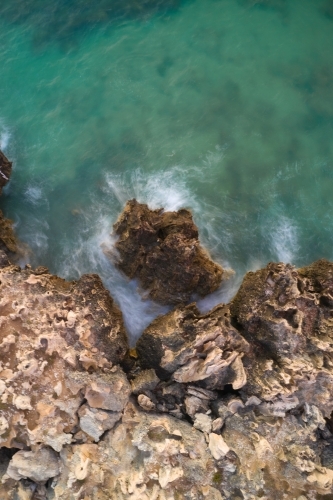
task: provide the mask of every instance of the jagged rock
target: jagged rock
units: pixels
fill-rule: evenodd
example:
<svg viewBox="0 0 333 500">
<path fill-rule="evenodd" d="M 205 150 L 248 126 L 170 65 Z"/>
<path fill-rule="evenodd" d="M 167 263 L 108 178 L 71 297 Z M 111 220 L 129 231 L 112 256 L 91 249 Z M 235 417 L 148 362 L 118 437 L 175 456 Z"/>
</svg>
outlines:
<svg viewBox="0 0 333 500">
<path fill-rule="evenodd" d="M 100 437 L 105 431 L 113 428 L 117 421 L 119 421 L 121 417 L 121 413 L 108 411 L 92 408 L 87 404 L 80 407 L 78 414 L 80 423 L 80 427 L 84 433 L 91 437 L 96 441 L 99 441 Z"/>
<path fill-rule="evenodd" d="M 239 490 L 245 499 L 256 498 L 290 499 L 298 498 L 303 494 L 306 499 L 316 499 L 325 494 L 332 492 L 333 470 L 322 467 L 320 457 L 328 442 L 319 437 L 325 428 L 325 422 L 319 410 L 314 406 L 306 405 L 294 415 L 288 414 L 283 418 L 257 416 L 253 407 L 245 407 L 232 417 L 228 417 L 225 421 L 222 434 L 223 439 L 233 452 L 237 458 L 230 471 L 230 460 L 221 463 L 221 478 L 220 487 L 226 495 Z"/>
<path fill-rule="evenodd" d="M 193 221 L 191 213 L 185 209 L 174 212 L 164 212 L 163 209 L 150 210 L 147 205 L 139 203 L 135 200 L 129 200 L 126 205 L 123 212 L 114 226 L 114 234 L 119 238 L 114 245 L 118 255 L 117 266 L 129 277 L 138 279 L 143 289 L 147 290 L 150 298 L 163 304 L 176 304 L 188 302 L 194 294 L 204 296 L 216 290 L 221 283 L 222 275 L 222 268 L 211 260 L 206 250 L 201 247 L 198 238 L 198 230 Z"/>
<path fill-rule="evenodd" d="M 9 180 L 11 174 L 12 166 L 12 162 L 9 161 L 0 149 L 0 194 L 1 196 L 2 189 L 7 183 Z"/>
<path fill-rule="evenodd" d="M 150 391 L 154 390 L 160 381 L 153 369 L 148 370 L 143 370 L 131 381 L 132 391 L 133 394 L 138 394 L 143 393 L 146 391 Z"/>
<path fill-rule="evenodd" d="M 14 480 L 26 479 L 27 478 L 37 483 L 45 483 L 47 480 L 56 476 L 60 473 L 60 461 L 58 456 L 52 449 L 42 448 L 35 452 L 31 451 L 19 451 L 15 453 L 8 466 L 7 475 Z"/>
<path fill-rule="evenodd" d="M 5 218 L 2 211 L 0 209 L 0 268 L 10 264 L 9 263 L 8 256 L 12 256 L 18 252 L 18 247 L 17 240 L 14 233 L 13 228 L 13 224 L 11 220 Z M 5 156 L 0 149 L 0 194 L 1 196 L 2 189 L 7 183 L 10 177 L 12 168 L 12 164 Z"/>
<path fill-rule="evenodd" d="M 163 379 L 171 378 L 179 383 L 201 382 L 201 385 L 208 389 L 223 389 L 227 384 L 231 384 L 234 389 L 240 389 L 246 382 L 246 375 L 242 363 L 242 356 L 248 349 L 248 344 L 231 325 L 227 316 L 227 309 L 219 305 L 207 314 L 201 315 L 193 303 L 182 308 L 178 308 L 164 316 L 159 317 L 151 323 L 141 336 L 136 347 L 142 368 L 154 368 L 158 376 Z"/>
<path fill-rule="evenodd" d="M 214 487 L 213 478 L 216 471 L 215 462 L 205 442 L 203 433 L 195 429 L 187 422 L 177 420 L 169 416 L 143 412 L 130 403 L 127 407 L 121 422 L 105 435 L 102 441 L 97 444 L 66 446 L 62 453 L 63 463 L 63 470 L 54 487 L 48 490 L 54 494 L 54 500 L 73 500 L 80 498 L 107 500 L 128 500 L 132 499 L 149 500 L 164 500 L 181 498 L 185 500 L 208 498 L 214 500 L 221 500 L 225 497 Z"/>
<path fill-rule="evenodd" d="M 196 415 L 195 413 L 193 425 L 196 429 L 200 430 L 205 433 L 209 434 L 211 432 L 212 428 L 212 420 L 210 416 L 203 413 L 197 413 Z"/>
<path fill-rule="evenodd" d="M 292 409 L 306 403 L 316 405 L 329 418 L 333 409 L 333 324 L 332 316 L 333 308 L 333 263 L 321 259 L 310 266 L 298 270 L 290 265 L 270 263 L 265 269 L 246 275 L 238 293 L 231 304 L 231 314 L 241 329 L 242 334 L 248 341 L 251 349 L 243 358 L 248 380 L 247 384 L 241 389 L 245 397 L 255 396 L 267 403 L 260 405 L 261 413 L 283 416 Z"/>
<path fill-rule="evenodd" d="M 85 275 L 76 282 L 69 282 L 47 273 L 35 274 L 30 268 L 22 270 L 14 265 L 0 269 L 0 429 L 0 446 L 23 449 L 42 444 L 58 451 L 71 442 L 74 434 L 78 432 L 80 423 L 76 413 L 85 400 L 90 407 L 120 413 L 127 402 L 130 392 L 130 385 L 125 375 L 117 364 L 124 358 L 127 348 L 127 342 L 121 314 L 97 275 Z"/>
</svg>

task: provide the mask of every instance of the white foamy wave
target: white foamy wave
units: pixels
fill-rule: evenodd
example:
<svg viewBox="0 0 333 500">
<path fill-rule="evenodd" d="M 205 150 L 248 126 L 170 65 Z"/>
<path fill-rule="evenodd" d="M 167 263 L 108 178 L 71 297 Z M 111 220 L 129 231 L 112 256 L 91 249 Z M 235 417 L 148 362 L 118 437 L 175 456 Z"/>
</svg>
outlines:
<svg viewBox="0 0 333 500">
<path fill-rule="evenodd" d="M 5 122 L 1 117 L 0 120 L 0 149 L 6 153 L 9 147 L 12 135 L 10 129 L 5 123 Z"/>
<path fill-rule="evenodd" d="M 46 204 L 48 207 L 48 202 L 46 194 L 45 194 L 42 186 L 37 184 L 29 184 L 25 190 L 24 195 L 27 201 L 33 205 L 37 206 L 42 204 Z"/>
<path fill-rule="evenodd" d="M 196 169 L 193 168 L 185 169 L 177 165 L 171 169 L 152 173 L 144 173 L 141 169 L 137 169 L 128 174 L 121 175 L 117 174 L 107 173 L 105 191 L 113 195 L 121 205 L 124 205 L 128 199 L 135 198 L 141 203 L 146 203 L 151 209 L 162 208 L 168 211 L 174 211 L 186 207 L 197 208 L 198 202 L 188 186 L 188 180 Z"/>
<path fill-rule="evenodd" d="M 292 219 L 286 216 L 280 215 L 277 221 L 273 224 L 269 234 L 270 238 L 270 247 L 275 260 L 287 263 L 293 263 L 299 249 L 298 238 L 298 232 L 296 224 Z"/>
</svg>

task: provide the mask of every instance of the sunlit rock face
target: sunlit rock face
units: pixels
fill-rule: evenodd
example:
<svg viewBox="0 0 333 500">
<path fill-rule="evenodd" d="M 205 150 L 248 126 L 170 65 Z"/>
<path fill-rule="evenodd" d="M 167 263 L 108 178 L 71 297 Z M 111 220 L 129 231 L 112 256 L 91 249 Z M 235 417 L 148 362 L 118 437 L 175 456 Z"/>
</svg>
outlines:
<svg viewBox="0 0 333 500">
<path fill-rule="evenodd" d="M 212 486 L 212 479 L 215 472 L 215 463 L 205 441 L 204 433 L 194 429 L 188 422 L 184 422 L 167 415 L 148 414 L 130 403 L 127 407 L 121 423 L 108 433 L 98 445 L 94 444 L 68 446 L 63 454 L 63 472 L 54 489 L 55 498 L 60 500 L 74 500 L 80 491 L 82 498 L 110 500 L 138 499 L 142 500 L 181 498 L 208 498 L 218 500 L 223 498 L 218 490 Z"/>
<path fill-rule="evenodd" d="M 150 210 L 147 205 L 139 203 L 135 200 L 130 200 L 114 226 L 114 235 L 118 238 L 115 245 L 118 257 L 117 262 L 118 267 L 129 277 L 138 279 L 142 288 L 147 291 L 148 297 L 162 304 L 176 304 L 188 302 L 194 294 L 204 296 L 216 290 L 222 281 L 222 268 L 211 260 L 207 252 L 201 247 L 198 237 L 198 230 L 193 221 L 191 213 L 185 209 L 174 212 L 165 212 L 161 209 L 157 210 Z"/>
<path fill-rule="evenodd" d="M 127 342 L 121 315 L 97 275 L 84 275 L 78 282 L 69 282 L 49 274 L 45 268 L 33 270 L 11 266 L 0 269 L 0 446 L 25 450 L 37 446 L 46 446 L 58 452 L 74 440 L 83 441 L 98 438 L 107 428 L 111 428 L 119 418 L 129 396 L 130 387 L 126 377 L 118 365 L 127 352 Z M 85 401 L 85 411 L 79 409 Z"/>
</svg>

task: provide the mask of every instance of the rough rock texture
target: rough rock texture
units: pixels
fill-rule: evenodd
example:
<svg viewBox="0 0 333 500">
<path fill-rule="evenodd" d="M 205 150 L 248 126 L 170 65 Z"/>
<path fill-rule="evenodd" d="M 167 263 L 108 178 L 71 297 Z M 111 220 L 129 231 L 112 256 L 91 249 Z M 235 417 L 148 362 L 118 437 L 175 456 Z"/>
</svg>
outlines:
<svg viewBox="0 0 333 500">
<path fill-rule="evenodd" d="M 150 210 L 147 205 L 138 203 L 135 199 L 126 203 L 124 210 L 114 226 L 114 233 L 118 238 L 115 247 L 118 253 L 117 266 L 129 277 L 138 279 L 143 289 L 147 290 L 150 298 L 163 304 L 176 304 L 188 302 L 194 293 L 203 296 L 216 290 L 221 283 L 222 275 L 222 268 L 211 260 L 208 254 L 200 245 L 198 238 L 198 230 L 193 221 L 191 213 L 185 209 L 174 212 L 165 212 L 161 209 L 157 210 Z"/>
<path fill-rule="evenodd" d="M 96 434 L 91 432 L 86 435 L 79 424 L 87 420 L 77 411 L 85 400 L 85 408 L 98 420 L 112 413 L 112 423 L 116 422 L 128 399 L 130 386 L 125 375 L 117 365 L 125 356 L 127 345 L 121 314 L 97 275 L 86 275 L 76 282 L 69 282 L 48 274 L 45 268 L 21 270 L 17 267 L 11 266 L 0 269 L 0 446 L 25 450 L 36 445 L 48 446 L 59 452 L 65 444 L 71 443 L 73 438 L 83 442 L 91 437 L 96 439 Z M 103 428 L 110 428 L 110 418 L 108 424 L 99 424 Z M 98 410 L 103 410 L 99 416 Z"/>
<path fill-rule="evenodd" d="M 0 149 L 0 195 L 2 191 L 2 188 L 6 185 L 9 180 L 11 174 L 12 166 L 12 162 L 9 161 L 6 157 Z"/>
<path fill-rule="evenodd" d="M 137 409 L 136 405 L 130 403 L 127 407 L 121 423 L 109 432 L 99 444 L 67 446 L 62 455 L 64 467 L 61 477 L 56 481 L 54 486 L 55 500 L 74 500 L 78 498 L 97 500 L 145 500 L 198 499 L 222 500 L 220 492 L 211 484 L 216 470 L 215 462 L 206 444 L 204 435 L 192 427 L 189 423 L 180 421 L 167 415 L 148 414 Z"/>
<path fill-rule="evenodd" d="M 251 347 L 251 351 L 244 358 L 249 383 L 242 389 L 245 395 L 258 397 L 267 402 L 266 407 L 267 414 L 283 416 L 287 410 L 305 403 L 316 405 L 326 418 L 330 418 L 333 408 L 333 264 L 322 259 L 307 267 L 297 270 L 290 265 L 280 264 L 269 264 L 265 269 L 246 275 L 238 293 L 231 305 L 231 313 Z"/>
<path fill-rule="evenodd" d="M 26 479 L 30 479 L 35 482 L 40 483 L 44 483 L 49 479 L 60 474 L 60 461 L 56 453 L 52 449 L 46 448 L 41 448 L 35 452 L 29 451 L 20 451 L 15 454 L 9 464 L 7 471 L 7 475 L 14 480 Z"/>
<path fill-rule="evenodd" d="M 244 339 L 230 323 L 227 309 L 220 305 L 205 315 L 201 315 L 194 304 L 176 309 L 164 316 L 158 317 L 144 332 L 138 342 L 136 348 L 142 368 L 154 368 L 158 376 L 164 379 L 170 378 L 179 383 L 190 383 L 200 381 L 202 386 L 208 389 L 223 389 L 227 384 L 231 384 L 234 389 L 238 389 L 246 383 L 246 376 L 242 362 L 242 356 L 249 348 L 247 343 Z"/>
</svg>

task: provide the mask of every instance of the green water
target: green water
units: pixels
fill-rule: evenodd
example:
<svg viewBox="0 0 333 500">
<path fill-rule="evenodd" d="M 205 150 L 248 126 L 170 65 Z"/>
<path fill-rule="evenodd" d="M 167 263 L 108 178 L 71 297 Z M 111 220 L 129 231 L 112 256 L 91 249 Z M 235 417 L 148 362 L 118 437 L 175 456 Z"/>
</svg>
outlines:
<svg viewBox="0 0 333 500">
<path fill-rule="evenodd" d="M 2 0 L 0 7 L 0 145 L 14 162 L 12 179 L 1 201 L 3 209 L 15 222 L 18 236 L 30 246 L 31 252 L 25 259 L 34 265 L 47 265 L 53 272 L 74 279 L 84 272 L 98 271 L 123 308 L 129 330 L 136 336 L 142 328 L 160 309 L 140 301 L 135 284 L 127 285 L 104 256 L 100 245 L 110 245 L 109 232 L 126 199 L 134 196 L 154 207 L 177 209 L 184 205 L 192 209 L 203 240 L 217 260 L 237 271 L 235 278 L 205 305 L 229 299 L 246 270 L 260 267 L 270 260 L 282 260 L 301 265 L 321 257 L 333 259 L 333 14 L 333 3 L 329 0 L 207 0 L 172 1 L 54 0 L 51 6 L 41 0 Z"/>
</svg>

